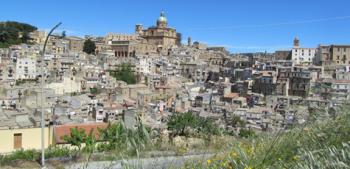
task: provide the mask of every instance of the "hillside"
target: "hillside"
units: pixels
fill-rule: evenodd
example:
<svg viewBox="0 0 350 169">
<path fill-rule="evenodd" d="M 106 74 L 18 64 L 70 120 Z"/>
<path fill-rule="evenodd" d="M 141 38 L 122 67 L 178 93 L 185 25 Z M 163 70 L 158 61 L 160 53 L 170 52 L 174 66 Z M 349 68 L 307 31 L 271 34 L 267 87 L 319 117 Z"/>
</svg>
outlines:
<svg viewBox="0 0 350 169">
<path fill-rule="evenodd" d="M 36 27 L 29 24 L 12 21 L 7 21 L 5 22 L 0 22 L 0 48 L 5 48 L 11 46 L 9 45 L 13 45 L 23 43 L 28 43 L 30 39 L 29 33 L 34 31 L 38 29 Z"/>
<path fill-rule="evenodd" d="M 266 136 L 258 136 L 255 138 L 241 140 L 233 143 L 232 148 L 217 155 L 205 161 L 192 162 L 185 165 L 184 168 L 209 168 L 214 169 L 221 168 L 254 169 L 276 168 L 277 169 L 283 168 L 294 169 L 313 169 L 311 168 L 324 169 L 328 168 L 337 169 L 350 168 L 350 106 L 337 109 L 338 114 L 335 118 L 331 111 L 317 110 L 318 120 L 311 123 L 305 126 L 300 126 L 286 132 L 281 132 L 274 135 Z"/>
</svg>

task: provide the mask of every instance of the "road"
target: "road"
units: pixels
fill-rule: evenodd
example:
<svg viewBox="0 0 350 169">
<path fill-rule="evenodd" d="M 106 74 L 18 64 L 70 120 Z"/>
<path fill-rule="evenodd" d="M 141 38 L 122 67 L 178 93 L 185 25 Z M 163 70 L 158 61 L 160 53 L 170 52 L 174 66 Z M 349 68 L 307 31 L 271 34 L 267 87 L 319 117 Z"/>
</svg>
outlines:
<svg viewBox="0 0 350 169">
<path fill-rule="evenodd" d="M 204 161 L 214 155 L 212 154 L 201 154 L 199 155 L 192 155 L 178 156 L 158 157 L 154 158 L 132 159 L 127 160 L 107 161 L 99 161 L 89 162 L 87 168 L 88 169 L 122 169 L 126 168 L 145 169 L 158 169 L 179 168 L 185 164 L 185 161 L 195 161 L 200 160 Z M 65 166 L 65 168 L 70 169 L 80 169 L 84 168 L 85 163 L 77 163 L 67 166 Z"/>
</svg>

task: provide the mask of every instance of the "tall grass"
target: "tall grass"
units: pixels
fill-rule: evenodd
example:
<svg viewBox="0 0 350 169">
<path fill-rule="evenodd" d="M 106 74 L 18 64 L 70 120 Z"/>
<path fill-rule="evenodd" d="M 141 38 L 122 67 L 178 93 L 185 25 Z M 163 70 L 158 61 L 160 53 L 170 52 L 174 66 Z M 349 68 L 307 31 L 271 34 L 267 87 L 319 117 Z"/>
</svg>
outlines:
<svg viewBox="0 0 350 169">
<path fill-rule="evenodd" d="M 247 169 L 255 168 L 260 169 L 273 168 L 280 169 L 278 168 L 298 169 L 302 168 L 319 169 L 325 169 L 332 168 L 337 169 L 350 168 L 350 108 L 347 106 L 339 110 L 339 116 L 329 116 L 330 118 L 322 118 L 322 120 L 316 120 L 309 125 L 297 127 L 288 131 L 282 131 L 274 135 L 261 136 L 251 139 L 244 139 L 233 143 L 231 149 L 220 153 L 207 161 L 199 161 L 196 163 L 187 164 L 184 168 L 224 168 Z"/>
</svg>

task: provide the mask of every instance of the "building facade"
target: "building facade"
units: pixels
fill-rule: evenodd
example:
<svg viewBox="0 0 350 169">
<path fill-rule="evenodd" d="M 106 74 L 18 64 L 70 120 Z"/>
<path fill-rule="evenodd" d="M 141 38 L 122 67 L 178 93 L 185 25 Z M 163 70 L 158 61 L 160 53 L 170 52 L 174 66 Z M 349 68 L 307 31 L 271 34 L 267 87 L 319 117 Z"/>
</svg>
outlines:
<svg viewBox="0 0 350 169">
<path fill-rule="evenodd" d="M 131 57 L 137 55 L 148 55 L 156 53 L 158 53 L 156 45 L 149 44 L 146 40 L 136 35 L 120 34 L 115 34 L 109 33 L 105 39 L 106 43 L 110 48 L 110 49 L 114 51 L 116 57 L 126 58 L 127 57 Z"/>
<path fill-rule="evenodd" d="M 84 39 L 79 37 L 71 36 L 72 37 L 67 37 L 67 39 L 69 43 L 69 50 L 73 52 L 82 52 L 83 50 L 84 43 Z"/>
<path fill-rule="evenodd" d="M 14 129 L 10 129 L 0 130 L 1 143 L 0 146 L 0 154 L 3 153 L 8 153 L 13 152 L 13 151 L 22 149 L 24 150 L 35 149 L 39 150 L 41 147 L 41 128 L 18 128 Z M 48 148 L 51 144 L 52 146 L 52 131 L 47 127 L 46 126 L 44 130 L 45 134 L 45 148 Z"/>
<path fill-rule="evenodd" d="M 294 46 L 292 50 L 292 57 L 291 57 L 294 63 L 294 64 L 299 65 L 311 65 L 313 62 L 316 55 L 317 48 L 301 48 L 299 45 L 299 40 L 300 39 L 296 38 L 294 40 Z"/>
<path fill-rule="evenodd" d="M 168 27 L 168 22 L 166 17 L 165 16 L 164 12 L 161 12 L 160 17 L 157 19 L 156 26 L 149 27 L 148 29 L 143 30 L 143 29 L 142 25 L 136 25 L 135 31 L 137 35 L 147 40 L 148 43 L 151 44 L 155 45 L 159 48 L 165 50 L 176 46 L 180 46 L 181 44 L 181 34 L 177 33 L 176 29 Z"/>
<path fill-rule="evenodd" d="M 317 54 L 315 60 L 315 64 L 320 65 L 346 65 L 350 64 L 350 45 L 328 45 L 330 46 L 324 45 L 319 45 Z"/>
<path fill-rule="evenodd" d="M 162 53 L 168 54 L 169 52 L 168 50 L 174 47 L 181 45 L 181 34 L 177 33 L 176 29 L 168 27 L 168 22 L 163 11 L 157 20 L 156 25 L 143 30 L 143 25 L 139 24 L 135 26 L 135 34 L 117 34 L 109 33 L 105 38 L 105 44 L 111 47 L 109 48 L 114 51 L 116 57 L 123 57 L 121 58 L 129 57 L 133 57 L 137 55 L 148 55 Z"/>
<path fill-rule="evenodd" d="M 20 58 L 17 60 L 15 78 L 18 79 L 35 79 L 37 75 L 36 68 L 36 60 L 31 58 Z"/>
</svg>

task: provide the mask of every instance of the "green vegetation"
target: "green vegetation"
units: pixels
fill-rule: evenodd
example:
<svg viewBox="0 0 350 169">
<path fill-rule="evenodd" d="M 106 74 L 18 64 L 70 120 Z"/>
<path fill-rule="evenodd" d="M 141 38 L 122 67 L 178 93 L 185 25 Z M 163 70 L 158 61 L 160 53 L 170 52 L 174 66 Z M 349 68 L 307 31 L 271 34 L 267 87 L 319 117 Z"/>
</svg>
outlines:
<svg viewBox="0 0 350 169">
<path fill-rule="evenodd" d="M 127 129 L 124 122 L 110 123 L 106 129 L 97 129 L 100 136 L 98 141 L 92 129 L 87 135 L 84 129 L 72 128 L 69 136 L 64 136 L 63 139 L 69 144 L 74 147 L 55 146 L 51 147 L 45 150 L 45 157 L 48 158 L 63 157 L 80 158 L 87 154 L 86 162 L 89 162 L 91 155 L 95 152 L 102 152 L 110 154 L 109 158 L 114 159 L 118 159 L 131 156 L 138 155 L 140 151 L 146 148 L 146 146 L 151 144 L 149 135 L 148 131 L 144 125 L 140 121 L 137 125 L 135 129 Z M 8 164 L 16 160 L 35 161 L 40 161 L 41 151 L 37 150 L 19 150 L 7 155 L 0 155 L 0 167 Z"/>
<path fill-rule="evenodd" d="M 31 25 L 25 23 L 21 23 L 12 21 L 8 21 L 6 22 L 0 22 L 0 48 L 6 48 L 10 46 L 11 45 L 16 45 L 22 43 L 29 43 L 30 38 L 29 33 L 33 32 L 33 31 L 37 30 L 37 28 Z"/>
<path fill-rule="evenodd" d="M 20 79 L 16 80 L 15 84 L 16 86 L 20 86 L 21 84 L 30 83 L 38 83 L 39 79 L 37 78 L 35 79 Z"/>
<path fill-rule="evenodd" d="M 244 127 L 246 124 L 246 122 L 242 120 L 241 119 L 239 116 L 234 115 L 231 119 L 232 126 L 235 127 Z"/>
<path fill-rule="evenodd" d="M 210 135 L 219 135 L 220 133 L 218 128 L 213 122 L 211 119 L 206 118 L 194 115 L 191 111 L 186 113 L 176 113 L 171 116 L 168 123 L 167 122 L 168 128 L 172 133 L 172 137 L 179 136 L 184 136 L 188 137 L 191 135 L 201 134 Z"/>
<path fill-rule="evenodd" d="M 96 88 L 98 87 L 92 87 L 94 88 L 90 88 L 90 93 L 93 94 L 97 94 L 101 93 L 100 89 Z"/>
<path fill-rule="evenodd" d="M 11 161 L 18 160 L 24 160 L 31 161 L 35 161 L 35 160 L 40 158 L 40 153 L 38 151 L 34 150 L 25 150 L 27 151 L 22 150 L 18 150 L 9 155 L 0 155 L 0 166 L 1 166 Z"/>
<path fill-rule="evenodd" d="M 148 144 L 150 140 L 149 133 L 143 123 L 139 122 L 136 128 L 137 129 L 128 129 L 123 122 L 121 122 L 117 123 L 109 124 L 107 128 L 103 130 L 99 130 L 100 135 L 102 140 L 106 141 L 106 143 L 100 144 L 97 146 L 97 150 L 101 152 L 108 151 L 116 151 L 120 154 L 127 153 L 135 153 L 138 155 L 139 151 L 145 148 L 147 144 Z"/>
<path fill-rule="evenodd" d="M 14 161 L 18 160 L 22 160 L 35 162 L 36 161 L 40 161 L 41 155 L 41 151 L 31 149 L 29 150 L 24 150 L 20 149 L 22 150 L 18 150 L 10 154 L 6 155 L 0 155 L 0 167 L 9 164 Z M 49 148 L 45 150 L 45 156 L 46 158 L 65 157 L 69 157 L 77 154 L 77 152 L 76 150 L 72 150 L 67 147 L 49 147 Z"/>
<path fill-rule="evenodd" d="M 70 136 L 64 136 L 63 139 L 69 144 L 73 146 L 79 147 L 78 148 L 79 152 L 81 149 L 82 144 L 84 143 L 86 144 L 85 148 L 89 150 L 90 150 L 93 145 L 94 147 L 94 142 L 95 144 L 96 140 L 93 135 L 93 131 L 92 129 L 88 135 L 86 134 L 84 129 L 82 129 L 74 128 L 70 130 Z"/>
<path fill-rule="evenodd" d="M 121 68 L 115 70 L 111 70 L 109 71 L 111 76 L 112 76 L 118 80 L 120 80 L 126 82 L 128 84 L 135 84 L 137 80 L 135 75 L 132 70 L 131 65 L 127 63 L 124 63 L 120 66 Z"/>
<path fill-rule="evenodd" d="M 63 31 L 61 34 L 61 38 L 66 38 L 66 31 Z"/>
<path fill-rule="evenodd" d="M 239 134 L 238 135 L 242 138 L 247 138 L 255 136 L 255 132 L 251 130 L 245 129 L 240 129 Z"/>
<path fill-rule="evenodd" d="M 94 54 L 95 52 L 96 47 L 95 42 L 94 43 L 91 39 L 87 39 L 84 43 L 83 50 L 85 53 L 90 54 Z"/>
<path fill-rule="evenodd" d="M 285 132 L 278 132 L 277 134 L 260 136 L 239 140 L 232 145 L 230 149 L 222 152 L 208 160 L 190 163 L 188 163 L 183 168 L 212 168 L 210 169 L 223 168 L 252 169 L 277 168 L 300 169 L 300 168 L 307 169 L 315 168 L 322 169 L 326 169 L 330 168 L 335 169 L 350 168 L 350 109 L 348 107 L 340 109 L 341 114 L 334 118 L 321 118 L 305 126 L 301 126 Z M 330 112 L 318 109 L 318 114 L 326 114 Z"/>
</svg>

